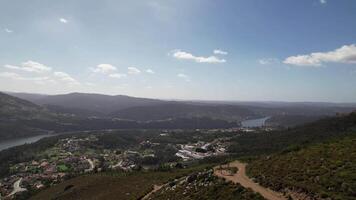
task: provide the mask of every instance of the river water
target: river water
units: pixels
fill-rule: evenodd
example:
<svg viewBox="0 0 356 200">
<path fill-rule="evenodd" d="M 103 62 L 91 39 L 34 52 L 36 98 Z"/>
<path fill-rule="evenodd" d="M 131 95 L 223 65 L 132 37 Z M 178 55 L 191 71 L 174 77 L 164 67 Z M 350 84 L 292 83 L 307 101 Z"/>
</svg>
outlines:
<svg viewBox="0 0 356 200">
<path fill-rule="evenodd" d="M 2 141 L 0 141 L 0 151 L 16 146 L 22 145 L 25 144 L 33 143 L 43 138 L 52 136 L 54 135 L 40 135 L 31 137 L 24 138 L 14 139 Z"/>
<path fill-rule="evenodd" d="M 261 127 L 265 125 L 266 120 L 267 120 L 271 117 L 265 117 L 256 119 L 245 120 L 241 122 L 242 127 L 247 128 Z"/>
</svg>

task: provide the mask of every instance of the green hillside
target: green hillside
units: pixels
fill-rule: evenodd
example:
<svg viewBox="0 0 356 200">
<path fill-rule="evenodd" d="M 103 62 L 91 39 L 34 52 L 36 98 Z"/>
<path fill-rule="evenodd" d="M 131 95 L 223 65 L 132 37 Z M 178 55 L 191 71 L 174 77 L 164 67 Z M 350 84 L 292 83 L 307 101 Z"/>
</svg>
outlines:
<svg viewBox="0 0 356 200">
<path fill-rule="evenodd" d="M 346 136 L 351 132 L 356 132 L 356 111 L 347 115 L 338 116 L 325 118 L 312 123 L 290 129 L 286 129 L 261 133 L 260 132 L 256 133 L 243 134 L 232 139 L 232 145 L 230 146 L 229 151 L 237 156 L 246 156 L 265 155 L 282 151 L 289 151 L 295 149 L 302 148 L 309 145 L 329 140 L 336 137 Z"/>
<path fill-rule="evenodd" d="M 0 92 L 0 139 L 7 139 L 19 137 L 26 137 L 34 135 L 41 134 L 43 130 L 41 130 L 35 126 L 28 125 L 25 121 L 47 121 L 52 120 L 57 116 L 44 108 L 28 101 L 17 98 Z"/>
<path fill-rule="evenodd" d="M 9 120 L 30 119 L 41 119 L 50 117 L 52 114 L 42 107 L 25 100 L 5 94 L 0 92 L 0 119 L 3 120 Z"/>
<path fill-rule="evenodd" d="M 292 189 L 297 192 L 306 194 L 309 196 L 328 198 L 339 200 L 354 200 L 356 196 L 356 135 L 351 135 L 338 140 L 337 139 L 308 147 L 297 151 L 288 152 L 266 157 L 262 159 L 253 162 L 248 165 L 248 171 L 251 176 L 256 178 L 256 181 L 263 185 L 279 191 L 285 191 L 286 188 Z"/>
</svg>

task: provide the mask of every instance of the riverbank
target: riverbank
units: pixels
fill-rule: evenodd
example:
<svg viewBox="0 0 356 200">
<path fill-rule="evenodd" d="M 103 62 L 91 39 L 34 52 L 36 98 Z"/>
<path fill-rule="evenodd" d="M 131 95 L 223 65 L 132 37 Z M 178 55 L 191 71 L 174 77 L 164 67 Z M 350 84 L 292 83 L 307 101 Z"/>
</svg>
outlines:
<svg viewBox="0 0 356 200">
<path fill-rule="evenodd" d="M 266 117 L 254 119 L 245 120 L 241 122 L 241 126 L 245 128 L 252 128 L 261 127 L 265 126 L 266 121 L 272 117 L 268 116 Z"/>
<path fill-rule="evenodd" d="M 47 137 L 56 136 L 53 134 L 45 134 L 43 135 L 39 135 L 31 137 L 21 138 L 15 139 L 11 139 L 3 141 L 0 141 L 0 151 L 2 151 L 6 149 L 8 149 L 12 147 L 18 146 L 26 144 L 28 144 L 36 142 L 41 139 Z"/>
</svg>

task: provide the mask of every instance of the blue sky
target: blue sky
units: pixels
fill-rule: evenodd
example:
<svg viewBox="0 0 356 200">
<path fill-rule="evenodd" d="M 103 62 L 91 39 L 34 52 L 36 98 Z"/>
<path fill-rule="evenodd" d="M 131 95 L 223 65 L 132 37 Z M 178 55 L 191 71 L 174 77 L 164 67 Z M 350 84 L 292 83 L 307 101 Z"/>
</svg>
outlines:
<svg viewBox="0 0 356 200">
<path fill-rule="evenodd" d="M 52 1 L 30 0 L 0 0 L 0 90 L 7 91 L 29 92 L 53 94 L 75 92 L 85 92 L 111 94 L 123 94 L 135 96 L 170 99 L 233 100 L 315 101 L 356 102 L 356 1 L 346 0 L 193 0 L 132 0 L 128 1 L 110 0 L 72 0 Z"/>
</svg>

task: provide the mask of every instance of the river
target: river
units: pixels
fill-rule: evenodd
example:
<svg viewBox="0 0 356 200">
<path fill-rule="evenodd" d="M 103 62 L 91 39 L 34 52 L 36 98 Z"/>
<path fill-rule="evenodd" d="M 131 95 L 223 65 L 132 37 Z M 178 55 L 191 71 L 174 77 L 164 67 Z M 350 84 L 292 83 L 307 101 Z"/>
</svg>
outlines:
<svg viewBox="0 0 356 200">
<path fill-rule="evenodd" d="M 246 128 L 261 127 L 265 125 L 266 120 L 267 120 L 271 117 L 262 117 L 264 118 L 253 119 L 245 120 L 241 122 L 242 127 Z"/>
<path fill-rule="evenodd" d="M 31 137 L 15 139 L 8 140 L 2 141 L 0 141 L 0 151 L 16 146 L 37 142 L 39 140 L 43 138 L 53 136 L 48 134 L 46 135 L 40 135 Z"/>
</svg>

